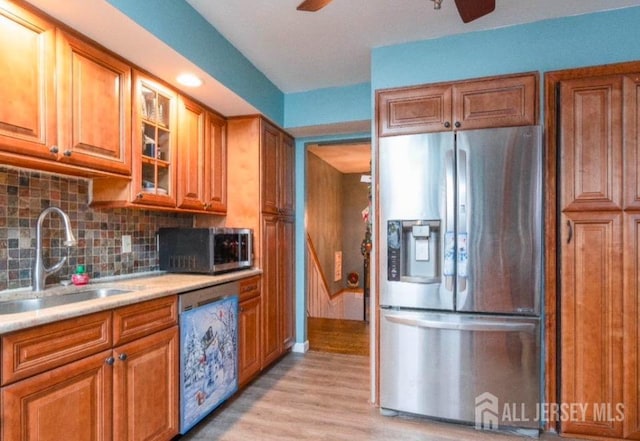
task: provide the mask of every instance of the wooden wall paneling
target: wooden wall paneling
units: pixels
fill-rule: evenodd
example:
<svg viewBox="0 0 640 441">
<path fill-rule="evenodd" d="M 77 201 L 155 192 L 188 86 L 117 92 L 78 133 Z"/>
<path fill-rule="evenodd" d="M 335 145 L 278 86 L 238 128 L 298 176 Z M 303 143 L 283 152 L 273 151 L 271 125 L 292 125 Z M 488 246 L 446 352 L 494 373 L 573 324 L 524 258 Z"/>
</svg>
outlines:
<svg viewBox="0 0 640 441">
<path fill-rule="evenodd" d="M 623 247 L 624 261 L 624 276 L 623 285 L 624 301 L 623 305 L 624 313 L 624 378 L 623 383 L 624 407 L 624 438 L 640 440 L 640 369 L 639 365 L 640 359 L 640 323 L 638 316 L 640 309 L 640 213 L 624 214 L 624 243 Z"/>
</svg>

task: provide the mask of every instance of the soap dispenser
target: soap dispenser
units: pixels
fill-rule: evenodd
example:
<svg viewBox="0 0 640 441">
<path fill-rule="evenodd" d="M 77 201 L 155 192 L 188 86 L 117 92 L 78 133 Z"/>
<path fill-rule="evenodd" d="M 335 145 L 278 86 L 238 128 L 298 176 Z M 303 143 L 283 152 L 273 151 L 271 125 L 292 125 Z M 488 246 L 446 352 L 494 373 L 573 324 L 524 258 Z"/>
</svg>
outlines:
<svg viewBox="0 0 640 441">
<path fill-rule="evenodd" d="M 84 265 L 78 265 L 76 268 L 76 272 L 71 277 L 72 283 L 77 286 L 80 286 L 88 284 L 89 280 L 89 275 L 85 272 L 85 268 Z"/>
</svg>

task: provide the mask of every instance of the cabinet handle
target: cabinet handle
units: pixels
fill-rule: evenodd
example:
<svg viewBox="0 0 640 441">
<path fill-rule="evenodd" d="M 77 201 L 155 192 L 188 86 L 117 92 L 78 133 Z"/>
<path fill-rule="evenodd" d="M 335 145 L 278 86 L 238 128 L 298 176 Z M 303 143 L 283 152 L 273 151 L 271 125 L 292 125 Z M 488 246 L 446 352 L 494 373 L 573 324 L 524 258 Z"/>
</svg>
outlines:
<svg viewBox="0 0 640 441">
<path fill-rule="evenodd" d="M 455 125 L 456 128 L 460 128 L 461 127 L 461 123 L 458 121 L 456 121 L 454 125 Z"/>
<path fill-rule="evenodd" d="M 451 126 L 450 122 L 448 121 L 447 120 L 444 124 L 445 129 L 446 128 L 450 128 Z"/>
<path fill-rule="evenodd" d="M 115 361 L 114 357 L 111 356 L 109 357 L 105 360 L 106 364 L 111 366 L 113 365 Z"/>
<path fill-rule="evenodd" d="M 244 312 L 245 310 L 245 308 L 244 307 L 240 307 L 240 312 Z"/>
<path fill-rule="evenodd" d="M 64 154 L 63 152 L 64 156 L 69 157 L 72 155 L 72 151 L 70 150 L 65 150 Z"/>
<path fill-rule="evenodd" d="M 139 193 L 135 196 L 139 199 L 142 199 L 143 198 L 143 194 L 141 193 Z"/>
<path fill-rule="evenodd" d="M 567 221 L 568 233 L 567 244 L 569 244 L 571 242 L 573 234 L 571 222 L 568 219 Z"/>
<path fill-rule="evenodd" d="M 209 203 L 204 203 L 203 206 L 205 210 L 209 209 L 210 205 Z"/>
<path fill-rule="evenodd" d="M 126 353 L 121 353 L 123 354 L 120 354 L 118 358 L 122 361 L 126 361 L 128 357 Z"/>
<path fill-rule="evenodd" d="M 53 154 L 57 154 L 59 152 L 59 148 L 57 146 L 53 146 L 48 150 Z"/>
</svg>

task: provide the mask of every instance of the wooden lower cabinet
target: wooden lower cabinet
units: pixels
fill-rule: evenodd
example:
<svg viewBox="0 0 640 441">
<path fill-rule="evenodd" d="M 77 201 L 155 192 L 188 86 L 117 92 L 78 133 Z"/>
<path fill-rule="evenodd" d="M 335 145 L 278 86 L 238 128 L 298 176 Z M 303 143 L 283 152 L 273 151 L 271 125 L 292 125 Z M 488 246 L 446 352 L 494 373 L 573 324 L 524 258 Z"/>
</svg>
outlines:
<svg viewBox="0 0 640 441">
<path fill-rule="evenodd" d="M 616 417 L 616 407 L 623 402 L 623 351 L 622 240 L 622 216 L 620 212 L 569 212 L 562 215 L 561 219 L 563 248 L 562 252 L 561 343 L 561 403 L 586 406 L 587 412 L 578 419 L 568 418 L 560 422 L 564 434 L 612 437 L 623 437 L 623 420 Z M 609 405 L 613 412 L 601 412 L 601 407 Z"/>
<path fill-rule="evenodd" d="M 177 297 L 172 296 L 19 331 L 2 336 L 3 383 L 0 392 L 0 441 L 168 441 L 178 434 L 179 414 L 179 335 L 177 323 Z M 10 366 L 22 367 L 16 370 Z"/>
<path fill-rule="evenodd" d="M 18 382 L 3 388 L 1 394 L 2 409 L 1 416 L 1 440 L 6 441 L 110 441 L 112 437 L 112 367 L 105 361 L 112 355 L 109 350 Z"/>
<path fill-rule="evenodd" d="M 263 344 L 263 367 L 269 365 L 292 347 L 295 337 L 294 264 L 294 223 L 292 217 L 285 216 L 263 215 L 262 239 L 263 277 L 262 304 L 263 312 L 262 316 Z"/>
<path fill-rule="evenodd" d="M 624 371 L 623 390 L 625 410 L 624 431 L 624 437 L 628 439 L 640 440 L 640 321 L 638 317 L 640 310 L 640 213 L 625 214 L 624 223 L 624 279 L 623 283 L 624 303 Z"/>
<path fill-rule="evenodd" d="M 244 386 L 259 373 L 261 369 L 260 348 L 260 332 L 261 298 L 258 296 L 243 301 L 239 304 L 238 357 L 238 381 L 240 387 Z"/>
<path fill-rule="evenodd" d="M 178 344 L 179 337 L 178 326 L 171 328 L 134 341 L 114 349 L 113 356 L 115 360 L 114 369 L 113 401 L 114 441 L 169 440 L 178 432 L 179 373 Z"/>
<path fill-rule="evenodd" d="M 263 218 L 262 233 L 262 264 L 263 272 L 262 295 L 262 367 L 266 367 L 281 356 L 281 347 L 279 322 L 278 287 L 278 244 L 277 240 L 278 234 L 278 216 L 272 215 L 265 215 Z"/>
</svg>

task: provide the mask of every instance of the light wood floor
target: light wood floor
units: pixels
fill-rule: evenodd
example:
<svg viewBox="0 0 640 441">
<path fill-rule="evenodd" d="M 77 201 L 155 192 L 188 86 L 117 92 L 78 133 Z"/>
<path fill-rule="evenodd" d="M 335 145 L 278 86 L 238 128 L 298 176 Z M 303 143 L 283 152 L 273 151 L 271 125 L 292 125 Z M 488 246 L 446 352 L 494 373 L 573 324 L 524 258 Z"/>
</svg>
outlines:
<svg viewBox="0 0 640 441">
<path fill-rule="evenodd" d="M 504 441 L 522 441 L 528 438 L 476 431 L 470 427 L 436 422 L 419 418 L 380 416 L 378 409 L 369 404 L 369 357 L 329 353 L 309 352 L 305 354 L 290 354 L 265 373 L 224 406 L 202 422 L 179 441 L 299 441 L 303 440 L 324 441 Z M 561 439 L 551 435 L 544 435 L 541 440 L 557 440 Z"/>
<path fill-rule="evenodd" d="M 308 317 L 307 320 L 309 347 L 311 351 L 330 352 L 355 355 L 369 355 L 369 325 L 366 321 L 346 320 Z"/>
</svg>

